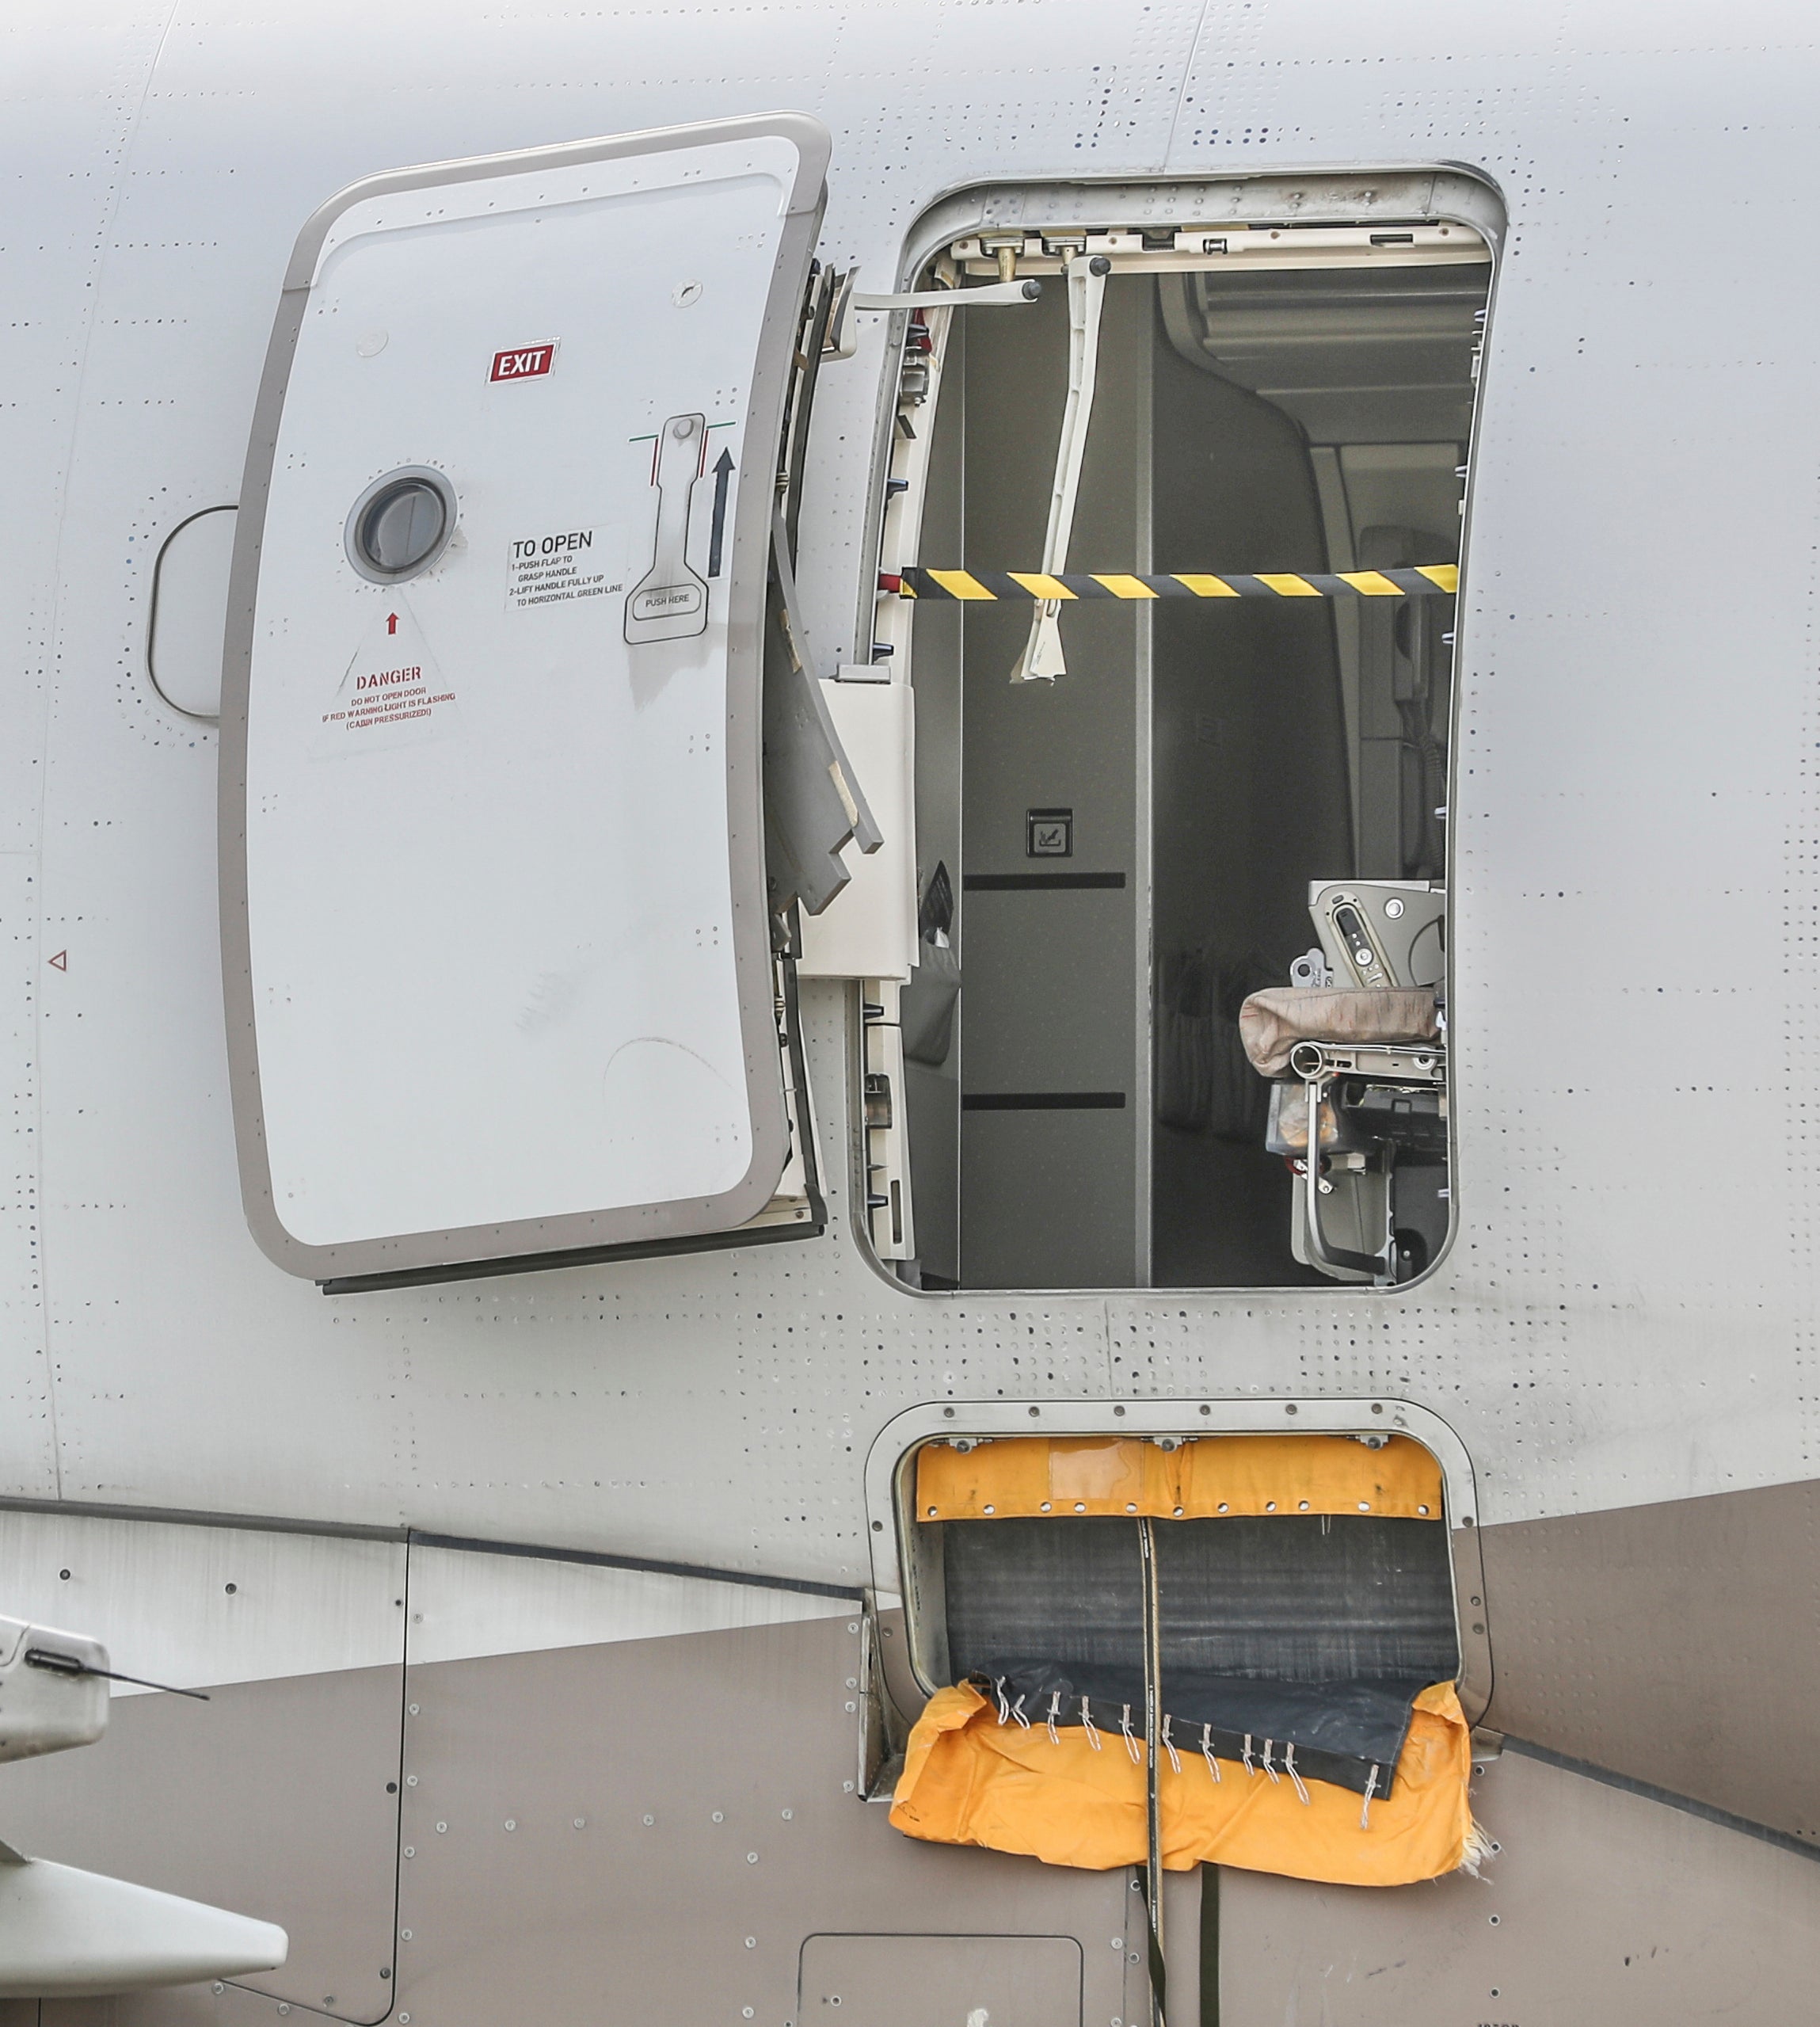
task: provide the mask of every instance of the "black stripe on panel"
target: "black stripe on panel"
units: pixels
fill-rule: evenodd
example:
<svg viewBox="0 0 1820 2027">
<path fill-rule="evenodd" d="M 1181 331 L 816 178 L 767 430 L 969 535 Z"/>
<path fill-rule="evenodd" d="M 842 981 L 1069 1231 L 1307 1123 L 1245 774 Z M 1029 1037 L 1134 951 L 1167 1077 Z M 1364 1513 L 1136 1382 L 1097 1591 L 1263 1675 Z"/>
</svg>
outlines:
<svg viewBox="0 0 1820 2027">
<path fill-rule="evenodd" d="M 1011 874 L 964 874 L 961 886 L 964 892 L 994 892 L 1032 890 L 1124 890 L 1127 878 L 1123 872 L 1030 872 Z"/>
<path fill-rule="evenodd" d="M 1123 1092 L 992 1092 L 963 1094 L 961 1103 L 963 1111 L 1058 1111 L 1125 1109 L 1128 1099 Z"/>
</svg>

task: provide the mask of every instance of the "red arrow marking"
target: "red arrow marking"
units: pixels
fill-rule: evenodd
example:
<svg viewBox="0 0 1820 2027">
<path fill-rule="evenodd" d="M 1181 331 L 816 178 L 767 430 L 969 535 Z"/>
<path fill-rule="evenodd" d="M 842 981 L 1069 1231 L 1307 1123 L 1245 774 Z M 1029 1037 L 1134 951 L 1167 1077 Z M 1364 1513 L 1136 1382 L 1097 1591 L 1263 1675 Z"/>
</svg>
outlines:
<svg viewBox="0 0 1820 2027">
<path fill-rule="evenodd" d="M 64 971 L 67 970 L 68 954 L 67 949 L 51 956 L 48 961 L 52 968 Z"/>
<path fill-rule="evenodd" d="M 395 634 L 398 624 L 398 615 L 394 613 L 388 615 L 387 627 L 388 634 Z"/>
</svg>

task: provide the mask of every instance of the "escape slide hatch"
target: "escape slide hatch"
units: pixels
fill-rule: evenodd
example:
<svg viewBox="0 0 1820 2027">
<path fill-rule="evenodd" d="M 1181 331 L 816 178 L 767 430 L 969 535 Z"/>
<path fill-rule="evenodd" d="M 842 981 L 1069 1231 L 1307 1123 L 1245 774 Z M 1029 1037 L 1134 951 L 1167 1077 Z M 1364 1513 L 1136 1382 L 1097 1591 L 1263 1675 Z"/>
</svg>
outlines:
<svg viewBox="0 0 1820 2027">
<path fill-rule="evenodd" d="M 292 256 L 257 406 L 236 539 L 222 721 L 223 913 L 228 1025 L 243 1197 L 258 1242 L 289 1271 L 330 1282 L 579 1251 L 701 1242 L 763 1216 L 794 1156 L 766 882 L 760 776 L 760 671 L 771 567 L 778 450 L 830 143 L 813 120 L 782 114 L 427 167 L 356 183 L 311 218 Z"/>
<path fill-rule="evenodd" d="M 1037 1855 L 1049 1862 L 1102 1868 L 1146 1861 L 1146 1788 L 1157 1811 L 1148 1856 L 1177 1869 L 1205 1861 L 1350 1884 L 1404 1884 L 1474 1861 L 1467 1722 L 1454 1686 L 1461 1664 L 1440 1462 L 1406 1433 L 1059 1438 L 954 1438 L 916 1451 L 907 1629 L 916 1671 L 935 1691 L 909 1738 L 891 1819 L 911 1836 Z"/>
</svg>

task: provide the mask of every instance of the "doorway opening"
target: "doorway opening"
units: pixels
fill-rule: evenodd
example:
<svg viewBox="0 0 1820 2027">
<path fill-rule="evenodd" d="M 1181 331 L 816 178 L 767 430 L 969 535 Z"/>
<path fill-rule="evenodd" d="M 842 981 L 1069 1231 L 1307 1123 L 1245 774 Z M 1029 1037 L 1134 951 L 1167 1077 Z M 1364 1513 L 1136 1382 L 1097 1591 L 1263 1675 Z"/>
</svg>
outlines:
<svg viewBox="0 0 1820 2027">
<path fill-rule="evenodd" d="M 922 955 L 939 954 L 903 994 L 904 1084 L 920 1286 L 938 1288 L 1308 1286 L 1407 1282 L 1439 1255 L 1450 1226 L 1445 988 L 1455 596 L 1478 371 L 1492 270 L 1489 242 L 1470 225 L 1414 222 L 1161 230 L 1110 224 L 955 236 L 933 255 L 920 284 L 965 290 L 1028 277 L 1044 285 L 1027 306 L 917 312 L 908 327 L 881 564 L 911 587 Z M 1258 993 L 1289 1023 L 1274 1057 L 1243 1011 Z M 1314 1175 L 1307 1172 L 1309 1105 L 1318 1119 Z M 1060 543 L 1056 503 L 1073 487 Z M 942 1018 L 918 1004 L 942 990 Z"/>
</svg>

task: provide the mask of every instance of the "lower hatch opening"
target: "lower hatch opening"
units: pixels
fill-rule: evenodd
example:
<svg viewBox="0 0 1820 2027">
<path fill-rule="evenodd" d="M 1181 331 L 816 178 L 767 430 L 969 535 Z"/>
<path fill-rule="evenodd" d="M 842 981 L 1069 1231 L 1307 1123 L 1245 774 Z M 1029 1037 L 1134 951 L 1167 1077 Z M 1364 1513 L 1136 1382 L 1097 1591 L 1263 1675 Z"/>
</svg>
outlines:
<svg viewBox="0 0 1820 2027">
<path fill-rule="evenodd" d="M 1106 1865 L 1141 1861 L 1136 1804 L 1151 1774 L 1159 1781 L 1165 1863 L 1217 1862 L 1367 1884 L 1434 1876 L 1476 1856 L 1466 1790 L 1472 1762 L 1442 1473 L 1433 1454 L 1408 1436 L 1232 1435 L 1199 1437 L 956 1439 L 927 1444 L 916 1455 L 904 1594 L 912 1663 L 931 1694 L 907 1746 L 893 1820 L 912 1836 L 1032 1853 L 1055 1863 Z"/>
</svg>

